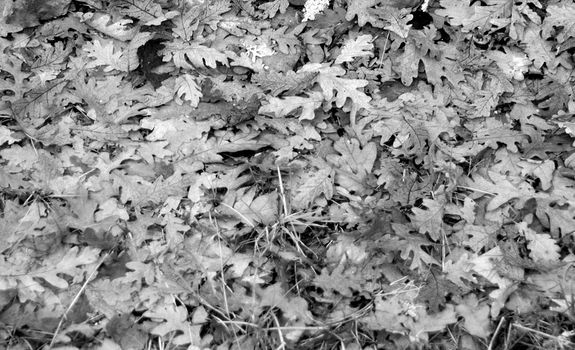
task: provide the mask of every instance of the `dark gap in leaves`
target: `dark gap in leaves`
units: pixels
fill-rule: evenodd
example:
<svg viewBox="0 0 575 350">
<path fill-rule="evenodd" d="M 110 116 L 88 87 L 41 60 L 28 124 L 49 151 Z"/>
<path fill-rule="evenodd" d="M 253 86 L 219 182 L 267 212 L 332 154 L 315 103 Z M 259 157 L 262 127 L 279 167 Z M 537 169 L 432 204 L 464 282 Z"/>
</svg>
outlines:
<svg viewBox="0 0 575 350">
<path fill-rule="evenodd" d="M 365 297 L 366 296 L 358 293 L 359 292 L 354 292 L 354 296 L 352 298 L 350 302 L 350 307 L 355 308 L 361 309 L 369 305 L 372 301 L 372 300 Z"/>
<path fill-rule="evenodd" d="M 410 204 L 406 204 L 408 205 L 402 205 L 400 208 L 400 212 L 407 215 L 411 215 L 413 214 L 411 210 L 413 206 Z M 406 216 L 407 220 L 409 220 L 409 222 L 411 222 L 408 216 Z M 421 200 L 420 198 L 419 200 Z"/>
<path fill-rule="evenodd" d="M 554 201 L 549 204 L 549 207 L 560 210 L 567 210 L 570 206 L 570 204 L 568 203 L 559 204 L 558 202 Z"/>
<path fill-rule="evenodd" d="M 509 42 L 511 39 L 508 34 L 506 28 L 501 28 L 497 30 L 490 33 L 492 40 L 491 40 L 494 46 L 508 46 Z"/>
<path fill-rule="evenodd" d="M 0 79 L 4 80 L 8 83 L 14 84 L 13 83 L 15 82 L 14 78 L 15 79 L 14 75 L 8 71 L 1 69 L 1 66 L 0 69 Z M 11 90 L 3 90 L 5 91 L 9 91 L 13 93 L 15 92 Z"/>
<path fill-rule="evenodd" d="M 491 40 L 491 36 L 480 32 L 477 32 L 473 33 L 472 38 L 473 43 L 478 49 L 487 51 L 490 47 Z"/>
<path fill-rule="evenodd" d="M 528 178 L 528 182 L 530 182 L 532 187 L 536 189 L 538 191 L 542 191 L 541 185 L 541 181 L 537 176 L 536 178 L 526 177 Z"/>
<path fill-rule="evenodd" d="M 458 126 L 454 128 L 456 133 L 455 138 L 456 143 L 455 144 L 456 146 L 472 140 L 473 139 L 473 135 L 467 128 Z"/>
<path fill-rule="evenodd" d="M 423 205 L 423 199 L 421 198 L 417 198 L 419 199 L 416 199 L 414 203 L 414 207 L 416 207 L 420 209 L 427 210 L 428 208 Z"/>
<path fill-rule="evenodd" d="M 504 115 L 511 112 L 516 103 L 514 102 L 509 102 L 505 103 L 501 103 L 497 105 L 494 111 L 496 114 L 500 114 Z"/>
<path fill-rule="evenodd" d="M 79 1 L 81 2 L 76 1 L 72 1 L 71 3 L 71 7 L 70 9 L 71 11 L 88 13 L 93 11 L 94 9 L 94 7 L 88 5 L 90 4 Z"/>
<path fill-rule="evenodd" d="M 462 220 L 462 219 L 459 215 L 451 214 L 445 214 L 442 221 L 446 224 L 450 226 L 453 226 Z"/>
<path fill-rule="evenodd" d="M 436 40 L 439 42 L 443 42 L 447 44 L 448 44 L 451 42 L 451 38 L 444 28 L 440 28 L 439 30 L 438 28 L 439 39 Z"/>
<path fill-rule="evenodd" d="M 135 125 L 138 125 L 142 120 L 148 117 L 149 116 L 141 115 L 133 115 L 135 116 L 131 116 L 126 120 L 131 122 Z M 152 131 L 151 129 L 150 132 Z"/>
<path fill-rule="evenodd" d="M 433 19 L 431 15 L 427 12 L 424 12 L 419 9 L 413 12 L 412 11 L 413 19 L 406 24 L 411 24 L 413 29 L 416 30 L 420 30 L 432 23 Z"/>
<path fill-rule="evenodd" d="M 511 124 L 511 126 L 510 130 L 517 131 L 521 131 L 521 126 L 522 128 L 521 122 L 518 120 L 512 120 L 510 124 Z"/>
<path fill-rule="evenodd" d="M 384 145 L 391 148 L 393 145 L 395 141 L 396 136 L 394 135 L 393 135 L 388 139 L 389 140 L 385 142 Z"/>
<path fill-rule="evenodd" d="M 524 74 L 525 81 L 526 80 L 532 80 L 530 81 L 537 80 L 542 80 L 544 79 L 544 75 L 542 73 L 536 72 L 528 72 Z"/>
<path fill-rule="evenodd" d="M 154 70 L 164 64 L 161 55 L 159 54 L 164 48 L 163 39 L 153 39 L 148 41 L 143 45 L 138 48 L 137 52 L 139 63 L 138 69 L 151 84 L 155 89 L 161 86 L 163 81 L 169 77 L 168 73 L 157 74 Z"/>
<path fill-rule="evenodd" d="M 145 314 L 146 310 L 142 309 L 141 310 L 135 309 L 133 309 L 130 313 L 135 319 L 139 320 L 138 323 L 143 323 L 144 320 L 143 315 Z"/>
<path fill-rule="evenodd" d="M 46 41 L 52 45 L 56 45 L 54 44 L 60 43 L 64 46 L 69 45 L 69 40 L 68 38 L 60 37 L 54 37 Z M 74 31 L 74 33 L 78 33 L 76 32 Z M 78 34 L 73 34 L 76 35 Z"/>
<path fill-rule="evenodd" d="M 505 240 L 507 237 L 507 235 L 506 235 L 504 230 L 499 230 L 498 232 L 497 230 L 496 240 L 499 241 Z"/>
<path fill-rule="evenodd" d="M 270 151 L 270 150 L 274 150 L 273 147 L 269 146 L 265 146 L 265 147 L 255 150 L 242 150 L 234 152 L 222 152 L 218 153 L 223 157 L 236 158 L 250 158 L 261 152 Z"/>
</svg>

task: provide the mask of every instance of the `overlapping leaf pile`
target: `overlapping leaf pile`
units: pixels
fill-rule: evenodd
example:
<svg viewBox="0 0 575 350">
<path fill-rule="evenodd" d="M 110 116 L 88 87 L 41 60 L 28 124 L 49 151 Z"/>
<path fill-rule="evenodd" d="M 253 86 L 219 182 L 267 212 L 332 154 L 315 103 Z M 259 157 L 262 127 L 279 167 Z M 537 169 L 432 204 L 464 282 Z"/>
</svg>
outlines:
<svg viewBox="0 0 575 350">
<path fill-rule="evenodd" d="M 455 349 L 508 348 L 525 340 L 525 329 L 538 328 L 528 342 L 542 346 L 569 346 L 573 329 L 575 200 L 574 100 L 575 5 L 572 1 L 502 0 L 467 1 L 307 0 L 195 0 L 185 1 L 24 0 L 5 3 L 0 28 L 0 157 L 1 216 L 0 245 L 0 342 L 15 349 L 46 345 L 108 349 L 278 349 L 283 347 L 302 349 L 405 349 L 415 345 Z M 552 318 L 554 327 L 542 328 Z"/>
</svg>

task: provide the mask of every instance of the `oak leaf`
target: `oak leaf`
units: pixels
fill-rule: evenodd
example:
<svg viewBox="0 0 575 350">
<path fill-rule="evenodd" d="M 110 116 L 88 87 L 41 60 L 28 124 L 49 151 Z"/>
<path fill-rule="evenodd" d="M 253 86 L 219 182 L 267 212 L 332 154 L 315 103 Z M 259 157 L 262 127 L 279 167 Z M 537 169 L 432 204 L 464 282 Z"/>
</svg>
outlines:
<svg viewBox="0 0 575 350">
<path fill-rule="evenodd" d="M 555 240 L 547 233 L 539 233 L 528 227 L 526 222 L 523 221 L 515 225 L 518 229 L 525 237 L 528 242 L 527 246 L 530 251 L 529 255 L 533 260 L 535 262 L 555 262 L 559 261 L 560 256 L 559 252 L 560 248 Z"/>
<path fill-rule="evenodd" d="M 412 208 L 413 216 L 410 217 L 413 224 L 422 234 L 428 233 L 434 241 L 439 241 L 441 237 L 444 233 L 443 226 L 444 206 L 446 201 L 444 196 L 440 196 L 439 198 L 433 199 L 423 199 L 422 205 L 427 209 L 416 208 Z"/>
<path fill-rule="evenodd" d="M 348 39 L 344 44 L 339 55 L 337 57 L 334 64 L 340 64 L 345 62 L 349 62 L 353 61 L 356 57 L 373 56 L 373 43 L 372 45 L 373 37 L 370 35 L 361 35 L 353 39 Z"/>
<path fill-rule="evenodd" d="M 192 42 L 190 43 L 177 40 L 173 40 L 173 41 L 165 43 L 162 53 L 164 57 L 164 61 L 172 60 L 177 67 L 192 70 L 205 67 L 212 68 L 216 68 L 219 63 L 226 66 L 228 65 L 228 59 L 227 55 L 214 48 L 209 47 L 196 42 Z"/>
<path fill-rule="evenodd" d="M 357 110 L 361 108 L 370 109 L 370 103 L 371 98 L 362 91 L 357 89 L 362 89 L 368 84 L 368 80 L 358 79 L 348 79 L 340 77 L 345 74 L 345 70 L 340 67 L 325 67 L 321 65 L 317 66 L 313 64 L 309 64 L 301 70 L 312 71 L 316 69 L 320 71 L 317 80 L 322 90 L 324 97 L 327 101 L 334 101 L 337 107 L 343 107 L 347 100 L 349 98 Z"/>
<path fill-rule="evenodd" d="M 323 194 L 327 200 L 333 196 L 334 190 L 333 186 L 334 182 L 334 170 L 329 167 L 323 167 L 317 170 L 312 170 L 302 174 L 299 184 L 292 197 L 292 204 L 295 209 L 304 209 L 309 207 L 317 197 Z"/>
<path fill-rule="evenodd" d="M 518 199 L 521 203 L 534 196 L 535 192 L 533 188 L 528 183 L 521 179 L 515 179 L 493 172 L 489 172 L 489 179 L 477 174 L 467 181 L 469 187 L 473 189 L 477 189 L 485 193 L 492 193 L 493 195 L 486 208 L 488 210 L 494 210 L 512 199 Z"/>
<path fill-rule="evenodd" d="M 315 117 L 315 110 L 319 108 L 324 100 L 322 95 L 317 92 L 309 92 L 308 97 L 288 96 L 284 98 L 270 97 L 268 100 L 269 104 L 265 104 L 259 109 L 259 113 L 266 114 L 272 114 L 278 117 L 288 116 L 301 108 L 301 112 L 299 112 L 299 120 L 313 120 Z"/>
</svg>

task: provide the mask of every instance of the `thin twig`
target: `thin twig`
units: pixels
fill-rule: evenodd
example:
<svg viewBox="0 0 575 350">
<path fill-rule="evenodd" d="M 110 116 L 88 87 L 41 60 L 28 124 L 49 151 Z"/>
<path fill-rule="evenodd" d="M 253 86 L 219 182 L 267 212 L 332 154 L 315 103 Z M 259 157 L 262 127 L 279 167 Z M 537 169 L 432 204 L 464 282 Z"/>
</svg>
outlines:
<svg viewBox="0 0 575 350">
<path fill-rule="evenodd" d="M 496 338 L 505 320 L 505 317 L 502 317 L 500 320 L 498 325 L 496 329 L 491 338 L 488 348 L 488 350 L 492 350 Z"/>
<path fill-rule="evenodd" d="M 62 316 L 52 338 L 51 342 L 49 347 L 52 348 L 56 341 L 57 336 L 60 331 L 66 317 L 73 307 L 77 302 L 89 283 L 95 275 L 100 267 L 103 263 L 110 253 L 108 251 L 100 260 L 86 280 L 80 289 L 76 294 L 74 298 Z"/>
</svg>

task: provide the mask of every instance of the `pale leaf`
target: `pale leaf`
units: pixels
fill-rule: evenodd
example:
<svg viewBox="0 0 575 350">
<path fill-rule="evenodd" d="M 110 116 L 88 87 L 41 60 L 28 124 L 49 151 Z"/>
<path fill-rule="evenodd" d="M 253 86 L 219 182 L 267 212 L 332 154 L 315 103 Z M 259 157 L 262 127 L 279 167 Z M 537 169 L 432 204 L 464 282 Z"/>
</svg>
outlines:
<svg viewBox="0 0 575 350">
<path fill-rule="evenodd" d="M 175 101 L 180 105 L 183 104 L 182 99 L 189 102 L 192 107 L 197 107 L 199 103 L 202 96 L 201 88 L 195 83 L 194 77 L 189 74 L 182 74 L 176 78 L 175 87 L 176 93 L 176 97 Z"/>
<path fill-rule="evenodd" d="M 530 251 L 529 255 L 533 260 L 535 262 L 554 262 L 559 261 L 560 256 L 559 252 L 560 248 L 557 243 L 549 234 L 543 233 L 539 233 L 528 227 L 527 223 L 523 221 L 523 222 L 516 224 L 517 228 L 523 233 L 528 242 L 527 246 Z"/>
<path fill-rule="evenodd" d="M 294 114 L 299 115 L 299 120 L 313 120 L 315 117 L 315 110 L 319 108 L 324 99 L 319 92 L 309 92 L 308 97 L 288 96 L 282 99 L 274 97 L 270 97 L 268 100 L 269 104 L 265 104 L 259 109 L 259 113 L 263 114 L 274 115 L 277 117 L 282 117 Z M 301 112 L 295 112 L 301 108 Z"/>
<path fill-rule="evenodd" d="M 490 325 L 491 321 L 489 316 L 490 308 L 485 302 L 479 302 L 475 294 L 469 294 L 455 309 L 459 315 L 463 316 L 464 320 L 464 327 L 471 335 L 483 338 L 488 337 L 491 333 Z"/>
<path fill-rule="evenodd" d="M 331 168 L 327 167 L 318 170 L 308 172 L 303 175 L 301 183 L 295 191 L 295 193 L 292 199 L 292 205 L 298 209 L 304 209 L 310 206 L 315 199 L 322 194 L 329 200 L 333 195 L 333 190 L 334 172 Z"/>
<path fill-rule="evenodd" d="M 175 40 L 174 41 L 166 43 L 162 53 L 164 56 L 164 61 L 172 60 L 177 67 L 193 70 L 195 67 L 200 68 L 206 67 L 213 68 L 217 68 L 218 63 L 227 66 L 228 64 L 228 59 L 227 55 L 214 48 L 208 47 L 196 42 L 191 42 L 191 43 Z"/>
<path fill-rule="evenodd" d="M 443 232 L 443 220 L 445 201 L 445 197 L 441 196 L 440 198 L 434 200 L 432 199 L 423 199 L 422 205 L 427 208 L 425 209 L 418 208 L 416 207 L 412 208 L 413 216 L 411 216 L 411 220 L 414 226 L 418 229 L 420 233 L 428 233 L 433 240 L 437 241 L 440 239 Z"/>
<path fill-rule="evenodd" d="M 339 55 L 335 60 L 335 64 L 340 64 L 346 62 L 352 62 L 356 57 L 373 56 L 373 43 L 372 45 L 373 37 L 370 35 L 361 35 L 353 39 L 348 39 L 343 46 Z"/>
<path fill-rule="evenodd" d="M 152 334 L 163 336 L 171 332 L 182 332 L 183 334 L 175 336 L 171 341 L 177 345 L 181 345 L 191 343 L 190 331 L 200 326 L 194 325 L 187 321 L 188 313 L 185 306 L 163 305 L 152 311 L 147 311 L 144 316 L 154 319 L 160 319 L 165 321 L 154 327 L 151 331 Z"/>
<path fill-rule="evenodd" d="M 329 101 L 334 100 L 337 107 L 343 107 L 347 99 L 350 99 L 357 109 L 361 108 L 370 109 L 369 101 L 372 99 L 362 91 L 357 89 L 362 89 L 368 84 L 368 80 L 358 79 L 352 79 L 340 78 L 346 71 L 340 67 L 322 67 L 320 70 L 317 80 L 323 92 L 325 99 Z"/>
<path fill-rule="evenodd" d="M 491 193 L 494 195 L 487 206 L 486 210 L 494 210 L 512 199 L 518 199 L 522 202 L 533 196 L 535 192 L 533 188 L 528 183 L 521 179 L 513 179 L 513 182 L 510 181 L 510 177 L 493 172 L 489 172 L 489 175 L 492 181 L 480 175 L 476 174 L 473 179 L 468 181 L 468 186 L 473 190 L 479 190 L 485 193 Z"/>
</svg>

